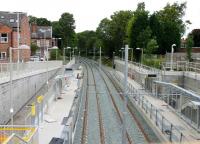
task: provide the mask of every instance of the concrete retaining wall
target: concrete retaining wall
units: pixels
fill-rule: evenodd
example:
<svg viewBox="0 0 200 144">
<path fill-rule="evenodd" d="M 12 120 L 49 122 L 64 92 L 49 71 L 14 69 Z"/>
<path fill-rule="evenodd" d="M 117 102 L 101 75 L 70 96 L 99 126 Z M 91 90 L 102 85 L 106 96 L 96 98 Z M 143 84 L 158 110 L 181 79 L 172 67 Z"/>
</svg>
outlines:
<svg viewBox="0 0 200 144">
<path fill-rule="evenodd" d="M 20 79 L 14 80 L 13 81 L 13 96 L 12 96 L 14 107 L 14 114 L 20 110 L 22 106 L 24 106 L 36 93 L 42 86 L 46 84 L 47 79 L 47 75 L 46 71 L 41 73 L 30 76 L 25 77 Z M 0 83 L 0 124 L 4 124 L 9 120 L 10 116 L 11 118 L 10 111 L 11 102 L 10 104 L 11 99 L 10 94 L 9 88 L 10 90 L 9 83 L 10 82 Z M 59 69 L 55 69 L 50 71 L 49 71 L 48 75 L 50 79 L 58 70 Z"/>
<path fill-rule="evenodd" d="M 171 83 L 177 84 L 177 85 L 186 89 L 189 89 L 200 94 L 200 77 L 196 75 L 193 76 L 191 73 L 187 72 L 187 73 L 180 71 L 172 71 L 174 72 L 168 71 L 164 71 L 166 72 L 159 72 L 161 73 L 157 75 L 157 80 L 158 80 Z M 151 86 L 149 84 L 153 83 L 146 80 L 146 78 L 148 74 L 144 74 L 144 70 L 142 70 L 142 67 L 140 71 L 139 71 L 136 69 L 131 69 L 131 67 L 129 64 L 129 77 L 131 77 L 131 73 L 133 74 L 132 78 L 137 82 L 143 86 L 144 88 L 145 86 L 145 82 L 149 82 L 148 83 L 148 86 L 150 91 L 151 89 L 150 87 L 153 87 L 153 85 Z M 124 69 L 122 63 L 120 63 L 117 61 L 115 61 L 116 69 L 117 70 L 121 72 L 123 72 Z M 154 80 L 153 78 L 152 80 Z"/>
</svg>

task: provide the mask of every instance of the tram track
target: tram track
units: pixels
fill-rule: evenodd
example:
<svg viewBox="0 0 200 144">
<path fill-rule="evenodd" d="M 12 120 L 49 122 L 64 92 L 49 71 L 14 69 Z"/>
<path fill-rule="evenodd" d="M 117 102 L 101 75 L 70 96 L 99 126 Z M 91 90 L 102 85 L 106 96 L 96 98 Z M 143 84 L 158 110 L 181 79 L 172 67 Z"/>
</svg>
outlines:
<svg viewBox="0 0 200 144">
<path fill-rule="evenodd" d="M 82 59 L 82 65 L 84 65 L 87 79 L 87 84 L 84 85 L 86 91 L 83 95 L 84 100 L 83 105 L 84 109 L 82 110 L 83 114 L 81 117 L 83 121 L 82 120 L 81 134 L 79 144 L 122 144 L 122 140 L 123 134 L 122 135 L 123 115 L 123 100 L 124 102 L 123 94 L 123 90 L 121 87 L 111 75 L 110 73 L 102 68 L 101 71 L 98 66 L 95 62 L 86 59 Z M 136 116 L 128 104 L 126 107 L 126 121 L 128 122 L 126 128 L 126 140 L 127 144 L 137 144 L 152 143 Z"/>
</svg>

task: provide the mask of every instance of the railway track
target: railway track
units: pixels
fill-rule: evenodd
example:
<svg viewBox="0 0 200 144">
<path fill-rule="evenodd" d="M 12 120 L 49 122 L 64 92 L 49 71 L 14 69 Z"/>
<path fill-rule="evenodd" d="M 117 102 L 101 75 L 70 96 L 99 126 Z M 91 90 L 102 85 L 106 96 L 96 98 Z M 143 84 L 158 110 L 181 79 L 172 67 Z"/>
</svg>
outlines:
<svg viewBox="0 0 200 144">
<path fill-rule="evenodd" d="M 82 59 L 82 66 L 83 64 L 85 69 L 84 71 L 85 81 L 85 85 L 83 85 L 84 90 L 81 99 L 82 99 L 82 103 L 80 107 L 82 110 L 79 115 L 76 126 L 75 138 L 74 144 L 122 144 L 122 140 L 123 112 L 123 92 L 121 87 L 116 82 L 108 72 L 103 69 L 102 72 L 99 68 L 95 63 L 91 61 L 86 59 Z M 138 144 L 151 143 L 151 141 L 134 113 L 129 105 L 127 105 L 126 112 L 126 121 L 127 125 L 126 130 L 126 138 L 127 144 Z"/>
<path fill-rule="evenodd" d="M 82 135 L 81 144 L 91 143 L 95 143 L 96 142 L 101 144 L 105 144 L 104 131 L 103 124 L 100 107 L 99 100 L 97 93 L 96 83 L 93 71 L 91 66 L 87 63 L 85 63 L 85 67 L 87 72 L 88 79 L 87 80 L 87 90 L 85 103 L 85 107 L 83 119 L 83 124 Z M 90 113 L 90 116 L 93 112 L 93 115 L 96 114 L 96 118 L 97 117 L 95 125 L 90 126 L 90 125 L 92 120 L 88 113 Z M 99 134 L 96 132 L 90 129 L 98 129 L 99 133 Z M 92 103 L 94 100 L 96 104 Z M 91 110 L 93 109 L 94 111 Z M 95 122 L 95 119 L 94 120 Z"/>
</svg>

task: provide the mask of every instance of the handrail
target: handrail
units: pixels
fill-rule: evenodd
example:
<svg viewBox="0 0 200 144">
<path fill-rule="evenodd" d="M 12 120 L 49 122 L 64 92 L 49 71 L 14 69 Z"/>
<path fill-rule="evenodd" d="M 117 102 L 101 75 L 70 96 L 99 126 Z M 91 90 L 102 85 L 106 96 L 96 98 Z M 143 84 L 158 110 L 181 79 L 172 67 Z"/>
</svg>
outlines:
<svg viewBox="0 0 200 144">
<path fill-rule="evenodd" d="M 172 83 L 169 83 L 161 81 L 154 81 L 154 83 L 162 84 L 163 85 L 167 85 L 173 87 L 177 89 L 181 92 L 185 94 L 187 94 L 199 100 L 200 100 L 200 95 L 197 94 L 183 88 L 176 85 Z"/>
</svg>

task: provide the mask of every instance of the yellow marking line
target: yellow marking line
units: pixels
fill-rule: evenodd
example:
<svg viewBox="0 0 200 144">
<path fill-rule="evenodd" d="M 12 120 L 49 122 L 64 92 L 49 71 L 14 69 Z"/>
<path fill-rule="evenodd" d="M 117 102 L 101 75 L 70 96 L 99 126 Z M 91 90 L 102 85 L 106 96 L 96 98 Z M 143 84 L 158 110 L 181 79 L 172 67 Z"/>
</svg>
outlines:
<svg viewBox="0 0 200 144">
<path fill-rule="evenodd" d="M 21 128 L 19 127 L 11 128 L 13 127 L 8 127 L 4 128 L 0 127 L 0 131 L 21 131 L 34 130 L 36 128 L 29 128 L 25 127 Z"/>
</svg>

